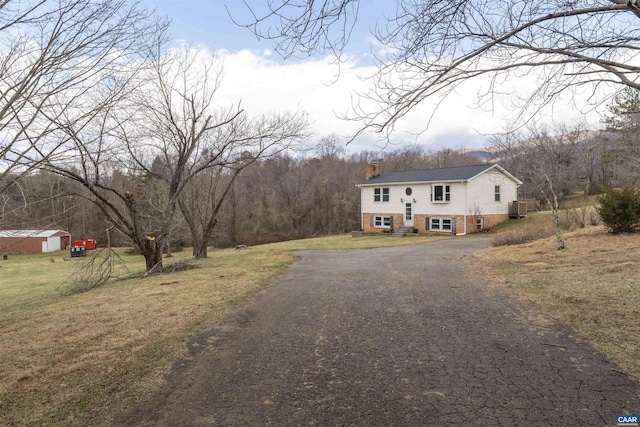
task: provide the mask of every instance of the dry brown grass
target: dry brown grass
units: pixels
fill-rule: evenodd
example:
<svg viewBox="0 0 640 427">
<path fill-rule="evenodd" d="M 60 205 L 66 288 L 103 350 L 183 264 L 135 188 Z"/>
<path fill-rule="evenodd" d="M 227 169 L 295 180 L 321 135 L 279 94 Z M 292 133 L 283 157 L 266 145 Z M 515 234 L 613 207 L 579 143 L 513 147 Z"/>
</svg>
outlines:
<svg viewBox="0 0 640 427">
<path fill-rule="evenodd" d="M 252 247 L 245 250 L 213 250 L 208 259 L 194 262 L 199 268 L 172 274 L 141 278 L 144 266 L 142 257 L 120 253 L 136 278 L 110 282 L 102 287 L 77 295 L 62 295 L 60 286 L 81 260 L 71 257 L 65 252 L 41 255 L 10 255 L 8 261 L 0 261 L 0 425 L 109 425 L 112 416 L 143 399 L 159 385 L 172 360 L 184 354 L 186 338 L 212 324 L 239 304 L 246 302 L 256 291 L 270 285 L 275 277 L 294 260 L 293 250 L 360 248 L 421 243 L 435 238 L 420 236 L 398 239 L 382 236 L 352 238 L 348 235 L 295 241 Z M 190 251 L 174 254 L 176 262 L 188 258 Z"/>
<path fill-rule="evenodd" d="M 557 321 L 567 323 L 633 376 L 640 378 L 640 282 L 640 235 L 612 235 L 599 225 L 566 234 L 567 250 L 557 251 L 554 237 L 516 246 L 496 247 L 475 254 L 475 267 L 489 275 L 494 283 L 518 296 L 522 301 L 535 304 Z"/>
</svg>

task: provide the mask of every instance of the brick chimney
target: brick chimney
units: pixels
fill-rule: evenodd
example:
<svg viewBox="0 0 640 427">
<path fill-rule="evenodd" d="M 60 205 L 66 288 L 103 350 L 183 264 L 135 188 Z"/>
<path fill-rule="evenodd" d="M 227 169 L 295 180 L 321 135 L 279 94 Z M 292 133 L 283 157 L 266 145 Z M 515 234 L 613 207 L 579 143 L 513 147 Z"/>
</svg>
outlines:
<svg viewBox="0 0 640 427">
<path fill-rule="evenodd" d="M 380 165 L 379 161 L 371 161 L 367 166 L 366 175 L 366 179 L 368 180 L 380 175 Z"/>
</svg>

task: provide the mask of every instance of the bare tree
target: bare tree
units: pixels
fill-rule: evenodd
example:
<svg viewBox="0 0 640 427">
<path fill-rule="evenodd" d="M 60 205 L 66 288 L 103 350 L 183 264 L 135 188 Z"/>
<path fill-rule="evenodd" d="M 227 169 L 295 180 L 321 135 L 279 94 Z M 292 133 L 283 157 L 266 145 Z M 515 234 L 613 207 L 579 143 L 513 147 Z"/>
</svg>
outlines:
<svg viewBox="0 0 640 427">
<path fill-rule="evenodd" d="M 565 249 L 565 243 L 560 226 L 559 214 L 560 210 L 560 201 L 582 184 L 580 178 L 584 171 L 579 153 L 581 149 L 580 142 L 585 138 L 585 133 L 579 125 L 573 129 L 563 125 L 553 130 L 543 127 L 529 126 L 527 133 L 519 132 L 514 132 L 494 137 L 492 141 L 493 146 L 501 150 L 503 157 L 509 156 L 510 164 L 519 166 L 513 172 L 524 180 L 528 186 L 529 193 L 542 198 L 550 208 L 552 213 L 558 249 Z"/>
<path fill-rule="evenodd" d="M 587 87 L 586 91 L 594 91 L 591 86 L 612 85 L 640 89 L 638 78 L 640 66 L 632 60 L 640 49 L 640 10 L 635 1 L 615 0 L 540 1 L 536 2 L 477 0 L 455 1 L 397 0 L 396 12 L 389 17 L 380 17 L 372 32 L 377 44 L 383 46 L 385 53 L 377 57 L 377 72 L 373 78 L 374 88 L 355 99 L 352 118 L 363 121 L 361 132 L 367 129 L 388 135 L 399 119 L 427 99 L 439 100 L 456 90 L 464 81 L 481 76 L 488 77 L 490 83 L 479 96 L 479 105 L 492 109 L 495 95 L 500 93 L 502 83 L 510 78 L 534 74 L 532 70 L 537 69 L 537 85 L 531 92 L 523 96 L 519 104 L 520 120 L 532 117 L 539 108 L 572 91 Z M 267 0 L 268 13 L 253 12 L 254 21 L 242 23 L 259 37 L 273 40 L 277 51 L 285 58 L 328 51 L 340 56 L 347 44 L 361 4 L 359 0 Z"/>
<path fill-rule="evenodd" d="M 72 142 L 66 159 L 45 163 L 48 169 L 80 183 L 89 190 L 92 200 L 115 227 L 132 241 L 145 257 L 147 272 L 162 266 L 162 252 L 169 238 L 176 216 L 179 199 L 189 183 L 201 173 L 229 164 L 236 164 L 243 155 L 256 156 L 265 151 L 275 141 L 293 143 L 306 127 L 306 116 L 294 112 L 271 116 L 264 120 L 264 128 L 256 127 L 239 104 L 216 104 L 216 95 L 220 84 L 221 62 L 187 47 L 164 53 L 160 42 L 151 53 L 149 68 L 140 68 L 134 77 L 126 79 L 121 86 L 116 86 L 116 98 L 110 91 L 105 97 L 100 91 L 94 98 L 113 99 L 111 103 L 98 102 L 95 114 L 85 121 L 74 121 L 59 124 L 64 136 Z"/>
<path fill-rule="evenodd" d="M 82 109 L 87 91 L 105 82 L 104 76 L 113 73 L 114 78 L 125 62 L 132 65 L 131 59 L 137 58 L 148 35 L 166 26 L 166 22 L 154 20 L 149 12 L 126 0 L 68 0 L 42 1 L 0 1 L 0 193 L 16 179 L 35 169 L 42 162 L 64 154 L 66 139 L 51 137 L 66 109 Z"/>
<path fill-rule="evenodd" d="M 251 119 L 245 116 L 237 119 L 231 132 L 217 132 L 210 137 L 209 146 L 211 150 L 208 156 L 217 159 L 198 175 L 193 178 L 178 200 L 181 212 L 187 223 L 192 239 L 194 257 L 206 259 L 208 246 L 213 236 L 214 230 L 219 221 L 220 211 L 241 172 L 258 161 L 273 157 L 287 150 L 296 149 L 295 145 L 304 135 L 307 119 L 302 115 L 285 113 L 276 115 L 267 115 Z"/>
</svg>

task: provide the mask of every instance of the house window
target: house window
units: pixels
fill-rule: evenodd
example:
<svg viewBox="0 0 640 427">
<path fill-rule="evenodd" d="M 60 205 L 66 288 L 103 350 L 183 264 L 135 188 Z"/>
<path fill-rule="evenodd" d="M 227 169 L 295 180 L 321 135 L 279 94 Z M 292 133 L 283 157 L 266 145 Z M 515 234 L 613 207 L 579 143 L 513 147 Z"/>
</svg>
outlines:
<svg viewBox="0 0 640 427">
<path fill-rule="evenodd" d="M 453 231 L 453 219 L 449 218 L 429 218 L 429 230 L 434 231 Z"/>
<path fill-rule="evenodd" d="M 389 228 L 391 227 L 391 223 L 392 221 L 390 216 L 374 216 L 374 222 L 373 220 L 374 227 L 379 228 Z"/>
<path fill-rule="evenodd" d="M 431 194 L 431 202 L 450 202 L 450 185 L 434 185 L 430 188 L 432 189 Z"/>
<path fill-rule="evenodd" d="M 476 219 L 476 231 L 479 232 L 483 230 L 483 218 L 481 217 Z"/>
<path fill-rule="evenodd" d="M 500 202 L 500 187 L 499 185 L 494 187 L 495 201 L 496 202 Z"/>
<path fill-rule="evenodd" d="M 374 202 L 389 202 L 389 189 L 388 187 L 386 188 L 374 188 Z"/>
</svg>

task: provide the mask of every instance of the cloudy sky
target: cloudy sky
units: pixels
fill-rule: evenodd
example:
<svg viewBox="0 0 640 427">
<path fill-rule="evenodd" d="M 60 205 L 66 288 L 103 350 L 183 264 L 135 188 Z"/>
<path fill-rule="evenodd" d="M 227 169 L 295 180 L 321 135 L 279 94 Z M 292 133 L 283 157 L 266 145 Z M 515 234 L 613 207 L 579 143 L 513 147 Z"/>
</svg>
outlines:
<svg viewBox="0 0 640 427">
<path fill-rule="evenodd" d="M 359 124 L 343 120 L 337 117 L 348 113 L 354 91 L 365 91 L 369 82 L 361 77 L 372 73 L 371 52 L 377 49 L 369 34 L 369 29 L 375 25 L 377 17 L 392 14 L 396 4 L 395 0 L 364 0 L 361 4 L 359 21 L 351 37 L 347 53 L 349 60 L 341 66 L 339 80 L 334 79 L 337 69 L 328 57 L 316 56 L 303 60 L 284 60 L 272 51 L 273 46 L 269 40 L 259 40 L 249 31 L 234 24 L 227 11 L 239 22 L 250 22 L 246 6 L 239 0 L 143 0 L 144 4 L 172 20 L 171 31 L 176 43 L 185 42 L 199 47 L 204 53 L 224 57 L 224 76 L 222 86 L 225 96 L 240 99 L 248 111 L 265 111 L 281 109 L 302 109 L 308 112 L 313 124 L 313 132 L 318 138 L 330 134 L 347 137 L 359 129 Z M 488 82 L 481 79 L 467 82 L 435 108 L 435 104 L 426 103 L 415 109 L 399 123 L 391 139 L 393 143 L 418 143 L 432 149 L 449 148 L 476 148 L 486 145 L 486 136 L 504 130 L 515 113 L 512 102 L 518 94 L 535 83 L 533 78 L 523 78 L 501 85 L 501 95 L 495 97 L 491 112 L 476 106 L 476 95 Z M 574 100 L 566 100 L 543 112 L 541 120 L 547 124 L 575 122 L 585 116 L 575 106 Z M 376 150 L 383 145 L 376 142 L 377 135 L 364 134 L 350 144 L 349 151 Z M 585 117 L 593 129 L 598 127 L 599 113 L 594 110 Z M 248 0 L 253 5 L 263 5 L 267 0 Z M 583 93 L 584 103 L 591 93 Z"/>
</svg>

